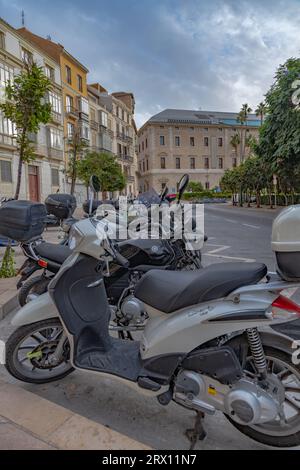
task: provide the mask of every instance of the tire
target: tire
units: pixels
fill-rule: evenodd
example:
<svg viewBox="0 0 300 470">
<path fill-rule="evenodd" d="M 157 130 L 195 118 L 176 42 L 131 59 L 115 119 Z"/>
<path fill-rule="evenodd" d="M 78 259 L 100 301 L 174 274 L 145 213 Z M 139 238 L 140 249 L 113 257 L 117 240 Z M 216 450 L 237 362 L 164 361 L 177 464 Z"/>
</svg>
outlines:
<svg viewBox="0 0 300 470">
<path fill-rule="evenodd" d="M 255 428 L 250 426 L 242 425 L 236 422 L 229 416 L 225 414 L 225 416 L 231 423 L 235 427 L 242 433 L 246 435 L 252 439 L 256 441 L 266 445 L 280 448 L 283 447 L 294 447 L 300 445 L 300 429 L 296 432 L 291 432 L 291 434 L 284 435 L 280 434 L 276 435 L 271 435 L 260 432 Z M 293 364 L 291 360 L 291 356 L 283 352 L 276 349 L 277 348 L 264 347 L 265 355 L 272 358 L 278 359 L 288 365 L 293 369 L 300 375 L 300 366 Z M 298 414 L 300 419 L 300 406 Z"/>
<path fill-rule="evenodd" d="M 39 384 L 47 383 L 61 379 L 68 375 L 74 370 L 69 361 L 70 360 L 65 360 L 57 367 L 61 369 L 55 371 L 56 366 L 47 369 L 47 368 L 40 369 L 37 367 L 33 370 L 37 371 L 34 375 L 32 370 L 27 370 L 18 358 L 19 348 L 28 338 L 31 338 L 31 334 L 38 334 L 37 331 L 49 331 L 56 328 L 62 330 L 62 326 L 59 320 L 55 318 L 33 323 L 18 328 L 8 339 L 5 346 L 6 352 L 6 360 L 5 366 L 8 372 L 15 378 L 24 382 Z M 29 347 L 23 347 L 24 351 Z M 31 360 L 26 359 L 26 361 L 31 362 Z M 28 367 L 30 368 L 32 364 Z"/>
<path fill-rule="evenodd" d="M 18 300 L 21 307 L 25 305 L 27 302 L 28 296 L 30 293 L 34 293 L 38 295 L 40 295 L 46 292 L 50 281 L 50 279 L 45 277 L 46 276 L 41 275 L 41 276 L 32 277 L 25 282 L 21 288 L 18 295 Z"/>
</svg>

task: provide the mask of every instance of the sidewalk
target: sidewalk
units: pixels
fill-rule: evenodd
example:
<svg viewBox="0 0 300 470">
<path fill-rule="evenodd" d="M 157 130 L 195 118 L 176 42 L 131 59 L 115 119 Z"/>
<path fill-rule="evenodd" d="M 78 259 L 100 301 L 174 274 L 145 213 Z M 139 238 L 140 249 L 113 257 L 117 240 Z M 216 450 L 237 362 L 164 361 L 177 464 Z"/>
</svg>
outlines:
<svg viewBox="0 0 300 470">
<path fill-rule="evenodd" d="M 23 450 L 37 449 L 44 450 L 48 449 L 75 450 L 125 450 L 148 449 L 150 448 L 139 442 L 98 423 L 83 417 L 17 386 L 0 381 L 0 450 Z"/>
</svg>

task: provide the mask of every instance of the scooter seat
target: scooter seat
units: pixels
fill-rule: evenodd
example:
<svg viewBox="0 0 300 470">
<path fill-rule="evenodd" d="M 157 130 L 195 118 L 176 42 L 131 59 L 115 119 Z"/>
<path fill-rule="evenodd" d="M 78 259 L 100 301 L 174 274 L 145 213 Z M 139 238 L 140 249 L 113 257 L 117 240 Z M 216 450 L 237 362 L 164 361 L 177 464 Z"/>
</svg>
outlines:
<svg viewBox="0 0 300 470">
<path fill-rule="evenodd" d="M 38 255 L 43 258 L 54 262 L 58 264 L 63 264 L 63 263 L 70 255 L 72 251 L 66 246 L 64 245 L 54 244 L 46 242 L 43 242 L 37 245 L 36 244 L 35 250 Z"/>
<path fill-rule="evenodd" d="M 183 308 L 203 302 L 225 297 L 236 289 L 245 285 L 255 284 L 261 280 L 267 273 L 267 267 L 261 263 L 250 263 L 238 262 L 236 263 L 225 263 L 215 264 L 199 270 L 191 271 L 171 271 L 151 270 L 143 276 L 137 285 L 135 291 L 135 296 L 146 304 L 166 313 L 170 313 Z"/>
</svg>

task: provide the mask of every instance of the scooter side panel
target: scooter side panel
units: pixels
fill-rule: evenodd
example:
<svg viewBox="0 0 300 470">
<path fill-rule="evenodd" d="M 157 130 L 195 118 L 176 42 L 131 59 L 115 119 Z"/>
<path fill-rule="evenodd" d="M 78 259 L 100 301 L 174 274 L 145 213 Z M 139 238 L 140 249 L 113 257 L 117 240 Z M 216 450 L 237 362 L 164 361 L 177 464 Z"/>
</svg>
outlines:
<svg viewBox="0 0 300 470">
<path fill-rule="evenodd" d="M 11 324 L 17 327 L 40 321 L 45 320 L 51 318 L 55 318 L 59 316 L 58 311 L 48 292 L 47 292 L 31 301 L 24 306 L 18 310 L 11 320 Z"/>
</svg>

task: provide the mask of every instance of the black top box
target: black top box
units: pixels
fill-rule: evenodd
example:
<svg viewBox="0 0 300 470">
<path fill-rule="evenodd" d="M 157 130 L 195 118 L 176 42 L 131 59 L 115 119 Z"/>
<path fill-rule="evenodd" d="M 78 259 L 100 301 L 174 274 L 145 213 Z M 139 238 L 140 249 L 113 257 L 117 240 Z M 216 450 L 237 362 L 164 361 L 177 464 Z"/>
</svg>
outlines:
<svg viewBox="0 0 300 470">
<path fill-rule="evenodd" d="M 14 200 L 4 203 L 0 208 L 0 235 L 19 242 L 26 242 L 41 235 L 44 229 L 44 221 L 47 214 L 46 209 L 44 204 L 23 200 Z"/>
<path fill-rule="evenodd" d="M 54 215 L 60 220 L 66 219 L 71 217 L 74 212 L 76 208 L 76 199 L 73 195 L 61 193 L 54 193 L 56 194 L 51 194 L 46 198 L 45 203 L 48 214 Z"/>
</svg>

